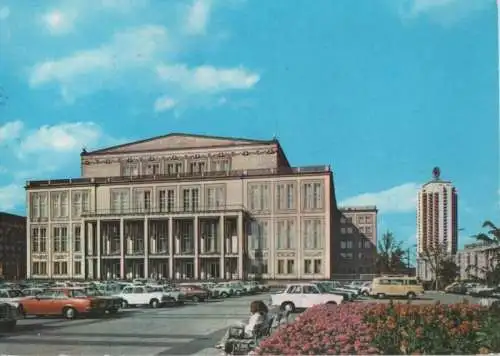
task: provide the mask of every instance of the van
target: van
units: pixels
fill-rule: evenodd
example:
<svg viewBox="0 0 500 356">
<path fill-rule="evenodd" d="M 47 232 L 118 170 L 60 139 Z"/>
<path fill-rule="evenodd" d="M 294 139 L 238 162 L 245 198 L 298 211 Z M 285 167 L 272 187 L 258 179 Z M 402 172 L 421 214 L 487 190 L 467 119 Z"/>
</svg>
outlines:
<svg viewBox="0 0 500 356">
<path fill-rule="evenodd" d="M 413 299 L 420 295 L 424 294 L 424 289 L 422 284 L 416 277 L 400 276 L 381 276 L 373 279 L 371 287 L 369 292 L 370 296 L 379 298 L 381 299 L 387 297 L 405 297 L 409 299 Z"/>
</svg>

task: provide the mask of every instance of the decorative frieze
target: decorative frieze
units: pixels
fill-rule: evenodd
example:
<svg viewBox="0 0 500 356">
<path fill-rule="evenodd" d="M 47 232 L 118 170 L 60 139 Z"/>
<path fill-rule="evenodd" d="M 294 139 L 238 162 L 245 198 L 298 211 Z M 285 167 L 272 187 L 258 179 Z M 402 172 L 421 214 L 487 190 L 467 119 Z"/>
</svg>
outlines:
<svg viewBox="0 0 500 356">
<path fill-rule="evenodd" d="M 196 152 L 189 154 L 169 154 L 161 153 L 153 155 L 149 154 L 143 155 L 137 155 L 137 154 L 124 157 L 125 153 L 119 156 L 102 157 L 87 157 L 83 159 L 83 164 L 87 165 L 106 164 L 110 164 L 122 162 L 130 162 L 128 163 L 143 161 L 159 161 L 163 160 L 168 161 L 176 161 L 184 159 L 221 158 L 235 156 L 241 156 L 275 154 L 278 150 L 275 148 L 269 148 L 267 149 L 241 150 L 213 152 Z"/>
<path fill-rule="evenodd" d="M 305 257 L 319 257 L 323 256 L 323 252 L 321 251 L 305 251 L 304 254 Z"/>
<path fill-rule="evenodd" d="M 32 259 L 35 260 L 46 260 L 48 259 L 48 255 L 45 253 L 32 253 L 31 256 Z"/>
<path fill-rule="evenodd" d="M 278 258 L 294 258 L 295 256 L 295 252 L 278 252 L 277 255 Z"/>
</svg>

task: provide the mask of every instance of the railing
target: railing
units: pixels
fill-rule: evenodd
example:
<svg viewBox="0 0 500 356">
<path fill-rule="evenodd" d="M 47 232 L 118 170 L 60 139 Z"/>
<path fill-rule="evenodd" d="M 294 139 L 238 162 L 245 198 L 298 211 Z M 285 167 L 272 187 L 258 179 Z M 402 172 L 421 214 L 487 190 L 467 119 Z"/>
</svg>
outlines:
<svg viewBox="0 0 500 356">
<path fill-rule="evenodd" d="M 168 175 L 168 174 L 145 175 L 127 176 L 97 177 L 60 179 L 48 180 L 26 181 L 26 188 L 44 187 L 53 185 L 90 184 L 106 184 L 121 183 L 144 182 L 149 182 L 170 180 L 189 179 L 197 178 L 202 179 L 255 176 L 274 175 L 297 174 L 306 174 L 328 172 L 332 171 L 330 166 L 285 167 L 260 169 L 234 170 L 230 171 L 213 171 L 197 173 L 188 173 L 186 172 Z"/>
<path fill-rule="evenodd" d="M 200 206 L 192 208 L 170 208 L 172 209 L 152 207 L 148 209 L 142 208 L 111 209 L 98 209 L 93 211 L 83 212 L 81 213 L 81 217 L 94 217 L 116 215 L 142 216 L 153 215 L 164 215 L 166 216 L 171 215 L 188 214 L 211 213 L 233 212 L 246 211 L 247 209 L 241 204 L 227 204 L 229 205 L 215 206 Z"/>
</svg>

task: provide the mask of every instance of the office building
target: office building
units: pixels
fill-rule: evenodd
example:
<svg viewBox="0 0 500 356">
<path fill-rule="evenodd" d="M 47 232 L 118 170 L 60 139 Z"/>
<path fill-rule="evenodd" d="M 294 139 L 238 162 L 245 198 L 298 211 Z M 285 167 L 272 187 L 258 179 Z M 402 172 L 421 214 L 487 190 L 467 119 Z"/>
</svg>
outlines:
<svg viewBox="0 0 500 356">
<path fill-rule="evenodd" d="M 339 209 L 340 213 L 340 231 L 339 238 L 334 240 L 333 244 L 334 248 L 334 258 L 335 262 L 334 269 L 336 274 L 345 275 L 353 275 L 372 274 L 376 273 L 377 232 L 377 208 L 374 206 L 360 206 L 356 207 L 343 207 Z"/>
<path fill-rule="evenodd" d="M 18 280 L 26 277 L 26 219 L 25 217 L 3 212 L 0 212 L 0 278 L 7 280 Z"/>
<path fill-rule="evenodd" d="M 495 268 L 497 261 L 497 256 L 499 252 L 500 246 L 496 244 L 480 243 L 472 243 L 464 246 L 463 250 L 458 250 L 455 256 L 455 262 L 459 268 L 459 279 L 463 280 L 482 279 L 486 279 L 488 272 L 492 272 Z"/>
<path fill-rule="evenodd" d="M 213 278 L 236 279 L 259 277 L 266 279 L 329 278 L 332 272 L 333 215 L 337 211 L 332 173 L 329 166 L 291 167 L 278 140 L 253 140 L 173 133 L 166 135 L 81 154 L 81 177 L 27 182 L 27 210 L 28 276 L 35 278 L 81 278 L 94 279 L 154 277 L 176 279 L 206 279 Z"/>
</svg>

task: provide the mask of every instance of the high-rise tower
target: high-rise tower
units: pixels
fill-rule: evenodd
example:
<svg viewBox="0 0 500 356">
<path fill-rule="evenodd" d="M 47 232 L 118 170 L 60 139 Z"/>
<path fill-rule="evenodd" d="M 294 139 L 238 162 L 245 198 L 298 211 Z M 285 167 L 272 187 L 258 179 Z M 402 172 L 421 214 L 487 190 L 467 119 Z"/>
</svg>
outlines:
<svg viewBox="0 0 500 356">
<path fill-rule="evenodd" d="M 457 193 L 455 188 L 450 181 L 442 180 L 440 176 L 440 169 L 436 166 L 433 170 L 433 179 L 427 183 L 423 185 L 418 194 L 417 219 L 417 249 L 418 255 L 426 254 L 425 252 L 439 246 L 444 246 L 448 254 L 455 254 L 457 250 L 458 238 L 458 204 Z"/>
</svg>

